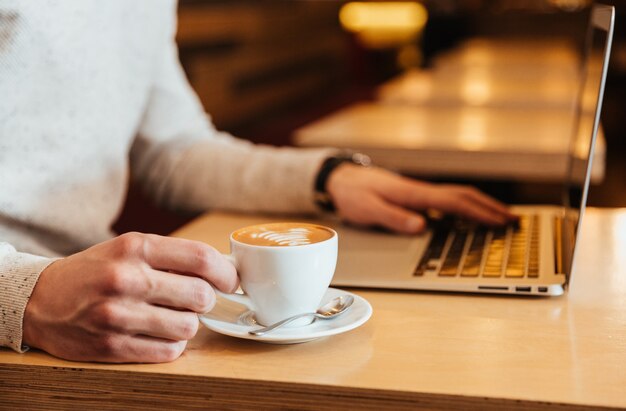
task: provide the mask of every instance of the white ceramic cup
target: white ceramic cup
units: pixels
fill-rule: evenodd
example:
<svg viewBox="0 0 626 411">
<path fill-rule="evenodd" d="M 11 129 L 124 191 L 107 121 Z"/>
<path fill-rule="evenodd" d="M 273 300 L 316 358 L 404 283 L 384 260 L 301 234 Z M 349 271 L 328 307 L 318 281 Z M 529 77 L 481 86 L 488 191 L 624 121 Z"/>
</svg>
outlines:
<svg viewBox="0 0 626 411">
<path fill-rule="evenodd" d="M 244 294 L 219 294 L 225 298 L 247 305 L 254 311 L 256 321 L 263 325 L 269 325 L 294 315 L 316 311 L 331 282 L 336 266 L 338 247 L 338 234 L 328 227 L 322 227 L 333 234 L 330 238 L 315 243 L 291 246 L 270 246 L 254 245 L 235 240 L 234 234 L 250 227 L 245 227 L 230 234 L 231 254 L 226 256 L 234 263 L 240 278 L 240 284 Z M 304 321 L 295 321 L 290 325 L 299 326 L 307 324 L 311 321 L 304 318 Z"/>
</svg>

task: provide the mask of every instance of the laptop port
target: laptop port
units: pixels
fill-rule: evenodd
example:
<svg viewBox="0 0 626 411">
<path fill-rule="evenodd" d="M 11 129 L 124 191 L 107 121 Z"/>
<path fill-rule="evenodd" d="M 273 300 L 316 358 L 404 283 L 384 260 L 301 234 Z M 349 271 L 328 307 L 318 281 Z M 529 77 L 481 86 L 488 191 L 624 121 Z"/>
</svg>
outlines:
<svg viewBox="0 0 626 411">
<path fill-rule="evenodd" d="M 531 287 L 529 286 L 527 287 L 517 287 L 514 289 L 518 292 L 531 292 Z"/>
<path fill-rule="evenodd" d="M 548 292 L 548 287 L 538 287 L 538 291 L 541 292 L 545 293 Z"/>
</svg>

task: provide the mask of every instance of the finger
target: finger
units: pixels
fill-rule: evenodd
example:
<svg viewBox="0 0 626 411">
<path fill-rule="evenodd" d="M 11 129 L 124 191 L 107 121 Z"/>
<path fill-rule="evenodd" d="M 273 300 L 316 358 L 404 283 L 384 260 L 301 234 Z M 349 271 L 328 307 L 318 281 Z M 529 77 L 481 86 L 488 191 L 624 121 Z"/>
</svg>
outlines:
<svg viewBox="0 0 626 411">
<path fill-rule="evenodd" d="M 120 304 L 113 304 L 101 306 L 99 310 L 95 312 L 95 320 L 101 330 L 128 335 L 143 335 L 176 341 L 188 340 L 194 337 L 198 328 L 198 321 L 197 314 L 187 311 L 179 311 L 168 308 L 156 306 L 145 303 L 124 305 Z"/>
<path fill-rule="evenodd" d="M 494 206 L 492 202 L 486 201 L 487 206 L 482 196 L 474 194 L 472 190 L 462 186 L 444 185 L 436 185 L 420 182 L 406 181 L 405 179 L 403 186 L 396 190 L 401 197 L 401 204 L 414 209 L 435 209 L 447 213 L 452 213 L 467 217 L 482 223 L 492 225 L 505 223 L 508 217 L 500 212 L 498 206 Z"/>
<path fill-rule="evenodd" d="M 445 188 L 449 187 L 462 195 L 487 208 L 496 213 L 498 213 L 504 216 L 508 219 L 516 219 L 517 217 L 510 210 L 507 205 L 473 187 L 467 186 L 447 186 L 446 184 Z"/>
<path fill-rule="evenodd" d="M 506 220 L 505 216 L 486 207 L 476 202 L 471 198 L 459 194 L 450 190 L 440 189 L 432 192 L 430 198 L 430 207 L 440 210 L 447 213 L 454 213 L 477 221 L 484 224 L 493 225 L 505 224 Z"/>
<path fill-rule="evenodd" d="M 178 311 L 167 308 L 146 304 L 141 310 L 141 315 L 133 315 L 129 317 L 127 324 L 127 331 L 134 335 L 143 335 L 176 341 L 184 341 L 189 340 L 194 337 L 198 330 L 199 322 L 197 315 L 195 313 L 186 311 Z"/>
<path fill-rule="evenodd" d="M 155 270 L 151 269 L 148 273 L 152 285 L 145 290 L 144 299 L 150 304 L 176 308 L 184 309 L 198 313 L 204 313 L 210 311 L 215 304 L 216 300 L 215 292 L 208 282 L 200 278 Z"/>
<path fill-rule="evenodd" d="M 170 362 L 178 358 L 184 351 L 188 341 L 176 341 L 139 335 L 135 336 L 125 335 L 114 335 L 101 338 L 93 344 L 96 352 L 92 356 L 97 361 L 120 363 L 157 363 Z"/>
<path fill-rule="evenodd" d="M 220 253 L 215 249 L 201 242 L 183 239 L 151 235 L 147 235 L 143 249 L 146 262 L 153 268 L 164 271 L 173 271 L 198 276 L 212 284 L 222 291 L 229 293 L 237 289 L 238 285 L 238 279 L 235 267 Z"/>
<path fill-rule="evenodd" d="M 369 214 L 372 222 L 401 233 L 413 234 L 418 233 L 424 230 L 426 226 L 426 221 L 422 216 L 411 211 L 394 205 L 377 196 L 373 196 L 370 201 L 370 207 Z"/>
<path fill-rule="evenodd" d="M 397 180 L 389 190 L 381 194 L 390 201 L 416 210 L 435 209 L 449 213 L 459 214 L 487 224 L 502 224 L 509 220 L 517 219 L 508 209 L 505 205 L 472 187 L 455 185 L 435 185 L 419 181 L 405 179 Z"/>
</svg>

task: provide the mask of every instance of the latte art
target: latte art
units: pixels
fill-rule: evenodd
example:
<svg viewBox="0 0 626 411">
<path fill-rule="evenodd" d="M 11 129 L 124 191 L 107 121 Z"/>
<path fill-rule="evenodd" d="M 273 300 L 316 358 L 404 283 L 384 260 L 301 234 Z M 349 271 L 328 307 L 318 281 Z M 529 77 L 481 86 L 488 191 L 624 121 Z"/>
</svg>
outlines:
<svg viewBox="0 0 626 411">
<path fill-rule="evenodd" d="M 311 230 L 304 228 L 294 228 L 289 230 L 286 232 L 277 232 L 271 231 L 251 234 L 252 239 L 253 238 L 265 239 L 275 243 L 280 246 L 293 246 L 311 244 L 310 235 L 312 234 Z"/>
<path fill-rule="evenodd" d="M 334 233 L 325 227 L 312 224 L 298 223 L 275 223 L 252 226 L 241 229 L 233 233 L 233 239 L 240 242 L 253 245 L 280 247 L 286 247 L 308 245 L 327 240 L 333 237 Z"/>
</svg>

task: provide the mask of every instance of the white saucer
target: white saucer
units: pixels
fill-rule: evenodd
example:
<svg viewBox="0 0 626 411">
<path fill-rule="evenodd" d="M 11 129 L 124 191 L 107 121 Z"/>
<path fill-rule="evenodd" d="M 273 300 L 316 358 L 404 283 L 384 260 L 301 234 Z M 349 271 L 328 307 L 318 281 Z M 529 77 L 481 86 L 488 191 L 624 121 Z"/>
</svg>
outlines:
<svg viewBox="0 0 626 411">
<path fill-rule="evenodd" d="M 199 316 L 200 322 L 209 329 L 225 335 L 275 344 L 289 344 L 300 343 L 349 331 L 365 323 L 370 317 L 372 313 L 372 307 L 365 299 L 359 296 L 339 289 L 329 288 L 322 301 L 322 305 L 334 298 L 344 295 L 350 295 L 354 296 L 354 302 L 347 312 L 332 320 L 317 320 L 307 326 L 281 328 L 262 336 L 252 335 L 248 332 L 262 326 L 255 324 L 253 313 L 248 305 L 241 304 L 219 297 L 213 311 Z"/>
</svg>

